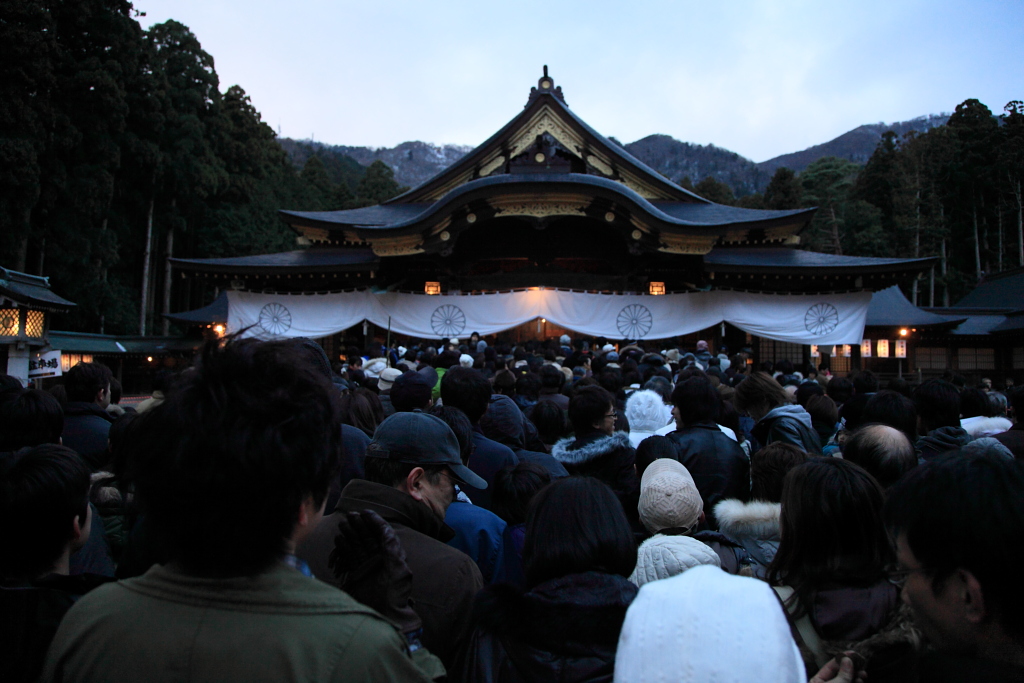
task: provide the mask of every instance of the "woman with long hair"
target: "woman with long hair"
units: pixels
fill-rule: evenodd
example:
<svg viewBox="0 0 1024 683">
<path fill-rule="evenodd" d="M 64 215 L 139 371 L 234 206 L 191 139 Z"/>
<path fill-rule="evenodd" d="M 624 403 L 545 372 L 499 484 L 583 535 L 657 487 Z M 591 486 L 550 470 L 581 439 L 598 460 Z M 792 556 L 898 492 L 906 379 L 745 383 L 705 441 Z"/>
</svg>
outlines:
<svg viewBox="0 0 1024 683">
<path fill-rule="evenodd" d="M 799 637 L 801 650 L 809 671 L 816 670 L 841 651 L 853 650 L 865 658 L 870 681 L 907 680 L 915 665 L 918 636 L 908 611 L 900 602 L 899 587 L 888 577 L 896 559 L 883 522 L 883 490 L 876 480 L 861 467 L 839 458 L 814 458 L 792 469 L 785 477 L 781 498 L 781 542 L 768 570 L 768 581 L 776 587 Z"/>
<path fill-rule="evenodd" d="M 617 642 L 626 611 L 639 589 L 627 580 L 636 565 L 637 552 L 630 526 L 615 494 L 603 483 L 591 477 L 569 477 L 556 480 L 534 496 L 527 515 L 523 559 L 527 586 L 525 590 L 504 583 L 487 587 L 478 595 L 474 609 L 474 630 L 462 670 L 461 680 L 469 682 L 584 681 L 612 681 Z"/>
</svg>

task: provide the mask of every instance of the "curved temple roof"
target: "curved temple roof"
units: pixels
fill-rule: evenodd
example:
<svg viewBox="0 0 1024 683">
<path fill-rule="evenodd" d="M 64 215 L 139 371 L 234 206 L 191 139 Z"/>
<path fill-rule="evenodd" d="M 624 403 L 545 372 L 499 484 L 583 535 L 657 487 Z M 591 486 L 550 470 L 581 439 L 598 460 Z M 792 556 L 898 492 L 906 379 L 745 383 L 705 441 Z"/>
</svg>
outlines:
<svg viewBox="0 0 1024 683">
<path fill-rule="evenodd" d="M 553 216 L 586 215 L 606 221 L 631 233 L 636 228 L 647 237 L 641 244 L 647 251 L 706 254 L 717 241 L 729 244 L 794 243 L 799 232 L 809 223 L 816 209 L 785 211 L 753 210 L 715 204 L 675 184 L 590 127 L 567 107 L 561 91 L 545 73 L 532 93 L 523 111 L 485 142 L 425 183 L 380 205 L 350 210 L 322 212 L 281 211 L 282 218 L 311 242 L 357 244 L 368 241 L 380 256 L 443 249 L 446 242 L 479 218 L 519 216 L 541 219 Z M 380 245 L 381 239 L 404 237 L 401 247 Z M 683 246 L 679 239 L 698 235 L 704 239 Z M 410 239 L 419 233 L 423 240 L 412 246 Z"/>
</svg>

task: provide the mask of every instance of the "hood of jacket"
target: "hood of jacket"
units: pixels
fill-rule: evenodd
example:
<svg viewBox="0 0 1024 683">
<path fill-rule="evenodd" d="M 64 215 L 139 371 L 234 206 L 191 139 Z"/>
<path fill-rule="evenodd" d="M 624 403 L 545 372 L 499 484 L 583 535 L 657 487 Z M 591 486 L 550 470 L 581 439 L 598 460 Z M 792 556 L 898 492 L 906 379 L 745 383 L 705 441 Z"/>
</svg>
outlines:
<svg viewBox="0 0 1024 683">
<path fill-rule="evenodd" d="M 524 433 L 524 421 L 523 414 L 518 405 L 510 397 L 499 394 L 493 394 L 486 411 L 477 425 L 486 437 L 511 448 L 523 448 L 525 444 Z"/>
<path fill-rule="evenodd" d="M 567 467 L 578 467 L 600 459 L 622 449 L 632 449 L 627 432 L 616 432 L 611 435 L 596 433 L 579 438 L 569 437 L 559 440 L 552 448 L 552 456 Z"/>
<path fill-rule="evenodd" d="M 777 407 L 768 412 L 759 422 L 769 422 L 779 418 L 786 417 L 798 420 L 809 430 L 813 429 L 812 419 L 810 415 L 802 406 L 794 404 L 790 404 Z"/>
<path fill-rule="evenodd" d="M 781 504 L 761 501 L 753 501 L 745 503 L 737 499 L 727 499 L 718 503 L 713 510 L 721 533 L 737 538 L 748 537 L 760 540 L 780 540 L 780 522 Z"/>
<path fill-rule="evenodd" d="M 967 431 L 960 427 L 946 426 L 931 431 L 925 436 L 919 438 L 914 446 L 920 455 L 934 455 L 958 449 L 971 441 L 972 437 Z"/>
</svg>

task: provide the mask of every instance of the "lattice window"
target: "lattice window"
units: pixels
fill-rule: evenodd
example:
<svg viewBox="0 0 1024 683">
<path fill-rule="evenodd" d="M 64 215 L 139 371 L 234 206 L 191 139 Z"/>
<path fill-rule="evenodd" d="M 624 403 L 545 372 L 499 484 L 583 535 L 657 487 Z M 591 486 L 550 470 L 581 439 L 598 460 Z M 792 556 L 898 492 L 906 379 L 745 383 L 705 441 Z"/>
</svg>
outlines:
<svg viewBox="0 0 1024 683">
<path fill-rule="evenodd" d="M 25 328 L 26 336 L 34 338 L 42 337 L 44 332 L 44 321 L 45 315 L 43 311 L 33 310 L 27 311 Z"/>
<path fill-rule="evenodd" d="M 840 352 L 840 355 L 830 357 L 829 366 L 831 373 L 835 375 L 844 376 L 851 371 L 851 358 L 843 356 Z"/>
<path fill-rule="evenodd" d="M 988 348 L 958 348 L 958 369 L 963 370 L 986 370 L 995 369 L 995 353 L 994 349 Z"/>
<path fill-rule="evenodd" d="M 922 370 L 945 370 L 948 366 L 947 349 L 941 348 L 918 347 L 914 350 L 916 367 Z"/>
<path fill-rule="evenodd" d="M 803 359 L 803 345 L 794 343 L 784 342 L 760 338 L 759 343 L 759 357 L 761 361 L 769 360 L 775 362 L 782 360 L 788 360 L 792 362 L 795 368 L 802 371 Z"/>
<path fill-rule="evenodd" d="M 1024 369 L 1024 347 L 1016 347 L 1012 349 L 1012 369 Z"/>
<path fill-rule="evenodd" d="M 20 310 L 12 308 L 10 309 L 0 309 L 0 336 L 18 336 L 20 329 L 20 320 L 19 318 Z"/>
</svg>

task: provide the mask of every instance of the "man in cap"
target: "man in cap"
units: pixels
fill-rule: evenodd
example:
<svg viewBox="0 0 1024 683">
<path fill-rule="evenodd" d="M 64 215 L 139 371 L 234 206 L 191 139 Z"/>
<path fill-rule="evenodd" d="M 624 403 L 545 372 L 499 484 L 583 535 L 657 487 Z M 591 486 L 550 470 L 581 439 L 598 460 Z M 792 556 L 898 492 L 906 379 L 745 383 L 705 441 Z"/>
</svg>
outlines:
<svg viewBox="0 0 1024 683">
<path fill-rule="evenodd" d="M 412 597 L 415 610 L 423 622 L 422 643 L 450 669 L 465 645 L 474 596 L 484 585 L 478 567 L 468 555 L 445 544 L 455 534 L 444 522 L 446 511 L 455 498 L 455 483 L 484 489 L 488 484 L 462 463 L 457 438 L 448 425 L 437 417 L 416 411 L 395 413 L 380 424 L 366 452 L 365 480 L 354 479 L 345 488 L 333 513 L 323 519 L 297 551 L 297 555 L 308 564 L 314 575 L 334 585 L 339 585 L 328 563 L 339 524 L 347 512 L 373 510 L 392 526 L 405 551 L 407 563 L 413 574 Z"/>
</svg>

